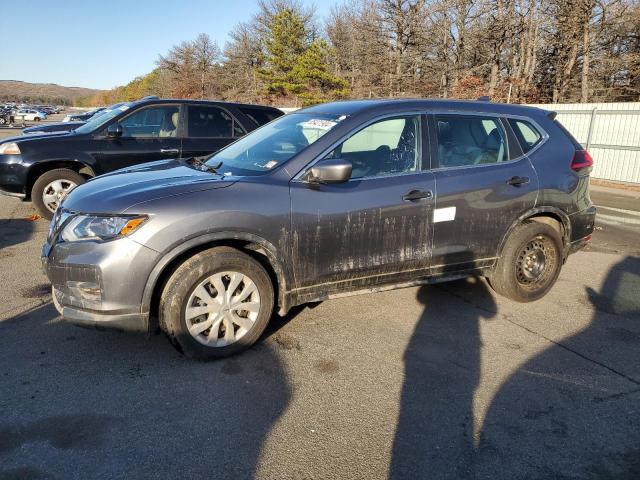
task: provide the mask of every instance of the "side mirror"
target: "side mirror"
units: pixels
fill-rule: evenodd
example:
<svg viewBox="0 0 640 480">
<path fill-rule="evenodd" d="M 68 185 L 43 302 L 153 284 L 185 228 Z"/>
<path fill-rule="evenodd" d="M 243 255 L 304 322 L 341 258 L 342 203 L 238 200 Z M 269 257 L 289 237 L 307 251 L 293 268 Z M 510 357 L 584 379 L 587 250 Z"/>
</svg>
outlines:
<svg viewBox="0 0 640 480">
<path fill-rule="evenodd" d="M 117 123 L 110 125 L 107 129 L 107 137 L 110 138 L 120 138 L 123 134 L 123 126 L 118 123 Z"/>
<path fill-rule="evenodd" d="M 348 161 L 340 159 L 329 159 L 327 160 L 323 160 L 312 166 L 308 175 L 307 176 L 307 181 L 314 183 L 340 183 L 348 181 L 350 179 L 352 172 L 352 164 Z"/>
</svg>

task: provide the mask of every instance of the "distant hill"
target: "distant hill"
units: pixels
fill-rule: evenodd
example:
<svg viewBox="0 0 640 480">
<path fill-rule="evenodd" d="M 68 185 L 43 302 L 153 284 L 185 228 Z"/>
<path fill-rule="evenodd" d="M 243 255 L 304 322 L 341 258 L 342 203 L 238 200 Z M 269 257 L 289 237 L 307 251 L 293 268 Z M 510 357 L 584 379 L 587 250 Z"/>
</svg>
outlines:
<svg viewBox="0 0 640 480">
<path fill-rule="evenodd" d="M 32 102 L 55 103 L 73 104 L 78 98 L 92 96 L 100 92 L 101 90 L 77 87 L 69 87 L 53 84 L 30 83 L 21 81 L 11 80 L 0 80 L 0 101 L 17 101 Z"/>
</svg>

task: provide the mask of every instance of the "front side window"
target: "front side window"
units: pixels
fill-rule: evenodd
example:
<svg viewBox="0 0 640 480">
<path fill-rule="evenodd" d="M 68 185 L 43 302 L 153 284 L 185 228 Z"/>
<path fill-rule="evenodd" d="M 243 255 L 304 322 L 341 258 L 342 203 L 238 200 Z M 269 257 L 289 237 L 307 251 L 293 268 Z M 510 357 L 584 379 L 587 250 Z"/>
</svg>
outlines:
<svg viewBox="0 0 640 480">
<path fill-rule="evenodd" d="M 525 154 L 529 151 L 541 141 L 542 136 L 532 124 L 523 120 L 509 119 L 509 122 Z"/>
<path fill-rule="evenodd" d="M 166 105 L 141 109 L 124 118 L 120 123 L 123 128 L 123 138 L 157 138 L 176 137 L 178 130 L 180 120 L 179 105 Z"/>
<path fill-rule="evenodd" d="M 218 171 L 226 175 L 258 175 L 270 171 L 284 163 L 333 129 L 344 117 L 306 113 L 294 113 L 281 117 L 254 131 L 209 157 L 206 163 L 211 166 L 215 166 Z"/>
<path fill-rule="evenodd" d="M 507 161 L 507 148 L 504 132 L 498 119 L 490 117 L 455 115 L 435 115 L 438 145 L 437 150 L 438 167 L 450 167 L 469 166 Z"/>
<path fill-rule="evenodd" d="M 227 112 L 223 109 L 215 106 L 199 106 L 189 106 L 188 115 L 188 133 L 189 137 L 198 138 L 223 138 L 240 137 L 245 133 L 240 124 Z"/>
<path fill-rule="evenodd" d="M 382 120 L 374 123 L 357 132 L 332 151 L 327 158 L 340 158 L 351 162 L 353 167 L 352 179 L 412 172 L 420 169 L 420 116 L 403 116 Z"/>
</svg>

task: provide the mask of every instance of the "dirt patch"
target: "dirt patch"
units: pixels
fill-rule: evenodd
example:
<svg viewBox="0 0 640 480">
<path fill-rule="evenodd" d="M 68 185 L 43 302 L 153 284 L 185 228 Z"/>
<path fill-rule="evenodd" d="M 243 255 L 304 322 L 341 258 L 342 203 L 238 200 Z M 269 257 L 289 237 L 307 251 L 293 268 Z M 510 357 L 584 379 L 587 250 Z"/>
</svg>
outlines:
<svg viewBox="0 0 640 480">
<path fill-rule="evenodd" d="M 314 365 L 315 369 L 319 372 L 325 374 L 332 374 L 336 373 L 339 369 L 339 365 L 337 361 L 328 359 L 319 359 Z"/>
<path fill-rule="evenodd" d="M 280 334 L 275 335 L 274 339 L 277 345 L 282 348 L 286 350 L 300 350 L 301 348 L 299 341 L 295 337 L 282 333 L 278 333 Z"/>
</svg>

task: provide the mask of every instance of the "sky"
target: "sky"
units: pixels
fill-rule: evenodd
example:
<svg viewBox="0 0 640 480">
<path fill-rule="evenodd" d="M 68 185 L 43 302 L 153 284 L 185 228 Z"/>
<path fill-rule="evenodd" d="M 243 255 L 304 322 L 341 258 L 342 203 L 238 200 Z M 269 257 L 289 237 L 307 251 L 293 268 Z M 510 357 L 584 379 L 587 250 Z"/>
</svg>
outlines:
<svg viewBox="0 0 640 480">
<path fill-rule="evenodd" d="M 223 47 L 232 28 L 241 21 L 248 21 L 258 9 L 258 0 L 54 0 L 0 0 L 3 44 L 0 48 L 0 79 L 104 89 L 126 84 L 137 76 L 150 72 L 154 67 L 159 54 L 164 54 L 174 45 L 186 40 L 192 40 L 200 33 L 207 33 Z M 328 14 L 332 2 L 326 0 L 304 1 L 307 5 L 315 5 L 320 18 Z"/>
</svg>

